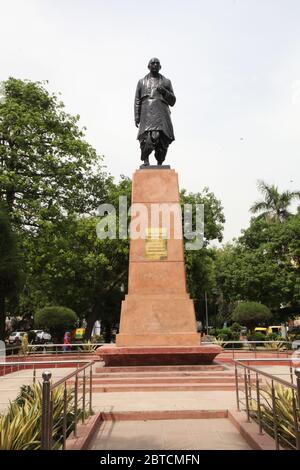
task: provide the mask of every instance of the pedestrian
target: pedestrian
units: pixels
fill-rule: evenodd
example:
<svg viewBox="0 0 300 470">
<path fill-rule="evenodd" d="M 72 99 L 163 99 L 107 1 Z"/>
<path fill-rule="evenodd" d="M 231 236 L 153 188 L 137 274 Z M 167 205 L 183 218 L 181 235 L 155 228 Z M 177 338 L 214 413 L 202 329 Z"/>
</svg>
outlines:
<svg viewBox="0 0 300 470">
<path fill-rule="evenodd" d="M 26 333 L 25 332 L 22 338 L 21 349 L 21 350 L 23 354 L 23 355 L 27 354 L 28 350 L 28 334 Z"/>
<path fill-rule="evenodd" d="M 63 352 L 67 352 L 70 351 L 71 345 L 70 346 L 70 341 L 71 337 L 70 332 L 65 332 L 64 337 L 64 341 Z"/>
</svg>

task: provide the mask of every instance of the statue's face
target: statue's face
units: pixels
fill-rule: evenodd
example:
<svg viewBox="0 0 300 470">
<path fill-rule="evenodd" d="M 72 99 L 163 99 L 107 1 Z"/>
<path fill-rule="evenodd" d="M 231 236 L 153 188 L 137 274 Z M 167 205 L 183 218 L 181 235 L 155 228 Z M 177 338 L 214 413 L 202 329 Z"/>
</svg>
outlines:
<svg viewBox="0 0 300 470">
<path fill-rule="evenodd" d="M 160 63 L 158 59 L 155 58 L 153 59 L 149 62 L 149 66 L 148 67 L 150 71 L 151 72 L 158 73 L 161 67 Z"/>
</svg>

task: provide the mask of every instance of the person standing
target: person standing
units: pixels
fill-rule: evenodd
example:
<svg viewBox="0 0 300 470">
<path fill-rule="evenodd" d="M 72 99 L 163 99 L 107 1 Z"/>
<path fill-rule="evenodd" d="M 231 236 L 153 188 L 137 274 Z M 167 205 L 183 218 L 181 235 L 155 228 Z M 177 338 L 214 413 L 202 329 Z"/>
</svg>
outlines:
<svg viewBox="0 0 300 470">
<path fill-rule="evenodd" d="M 71 347 L 70 342 L 71 337 L 70 332 L 65 332 L 64 337 L 64 342 L 63 351 L 65 352 L 69 351 Z"/>
</svg>

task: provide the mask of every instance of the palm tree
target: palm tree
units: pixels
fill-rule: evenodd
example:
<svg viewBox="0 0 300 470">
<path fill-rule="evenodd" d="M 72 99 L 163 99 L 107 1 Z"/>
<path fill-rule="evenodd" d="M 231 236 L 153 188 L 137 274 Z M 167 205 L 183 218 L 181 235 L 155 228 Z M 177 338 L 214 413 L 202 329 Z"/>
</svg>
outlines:
<svg viewBox="0 0 300 470">
<path fill-rule="evenodd" d="M 258 188 L 264 196 L 264 201 L 259 201 L 254 203 L 250 210 L 254 214 L 258 214 L 256 213 L 261 212 L 257 217 L 257 219 L 262 219 L 264 218 L 269 221 L 282 222 L 288 218 L 291 214 L 288 210 L 289 206 L 294 199 L 300 199 L 300 191 L 287 191 L 280 193 L 277 186 L 273 185 L 269 185 L 260 179 L 258 182 Z"/>
</svg>

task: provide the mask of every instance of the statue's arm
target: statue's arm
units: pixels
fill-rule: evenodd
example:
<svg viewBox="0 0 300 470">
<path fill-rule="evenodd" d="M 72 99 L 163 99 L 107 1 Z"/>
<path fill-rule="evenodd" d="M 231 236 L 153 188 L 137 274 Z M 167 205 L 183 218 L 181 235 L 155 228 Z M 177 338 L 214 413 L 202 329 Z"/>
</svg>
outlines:
<svg viewBox="0 0 300 470">
<path fill-rule="evenodd" d="M 137 126 L 140 122 L 141 106 L 141 85 L 140 80 L 137 85 L 135 96 L 134 109 L 134 113 L 135 123 Z"/>
<path fill-rule="evenodd" d="M 166 83 L 162 88 L 162 94 L 164 99 L 168 104 L 170 106 L 174 106 L 176 99 L 171 82 L 169 79 Z"/>
</svg>

